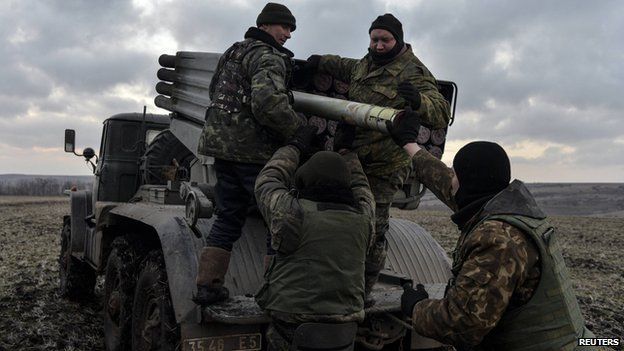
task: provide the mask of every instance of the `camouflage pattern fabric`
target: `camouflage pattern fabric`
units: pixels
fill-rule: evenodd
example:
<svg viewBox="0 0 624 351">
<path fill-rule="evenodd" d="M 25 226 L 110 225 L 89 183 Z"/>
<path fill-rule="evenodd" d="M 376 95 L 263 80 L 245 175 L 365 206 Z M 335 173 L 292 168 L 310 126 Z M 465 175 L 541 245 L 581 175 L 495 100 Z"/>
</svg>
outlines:
<svg viewBox="0 0 624 351">
<path fill-rule="evenodd" d="M 259 40 L 249 38 L 233 45 L 233 53 L 221 57 L 217 70 L 211 83 L 210 96 L 213 102 L 206 113 L 206 121 L 200 138 L 198 150 L 200 154 L 231 161 L 249 163 L 264 164 L 272 155 L 294 132 L 303 122 L 296 114 L 292 108 L 287 86 L 292 64 L 288 55 Z"/>
<path fill-rule="evenodd" d="M 373 242 L 366 259 L 365 280 L 365 289 L 367 296 L 376 282 L 379 273 L 384 267 L 388 244 L 385 235 L 389 229 L 389 212 L 394 195 L 406 180 L 409 175 L 409 167 L 405 167 L 385 176 L 375 176 L 369 175 L 368 179 L 370 183 L 372 193 L 374 194 L 376 206 L 375 209 L 375 228 Z"/>
<path fill-rule="evenodd" d="M 507 308 L 525 304 L 533 294 L 540 278 L 539 254 L 537 249 L 520 230 L 506 223 L 494 220 L 490 221 L 485 220 L 470 231 L 462 234 L 458 240 L 454 255 L 454 281 L 448 287 L 445 298 L 441 300 L 427 299 L 417 303 L 413 311 L 413 326 L 419 334 L 457 346 L 477 346 L 496 325 Z M 451 182 L 453 171 L 436 158 L 425 152 L 419 150 L 413 158 L 416 178 L 431 190 L 445 203 L 455 211 L 457 207 L 451 194 Z M 460 256 L 463 263 L 460 267 L 456 264 Z"/>
<path fill-rule="evenodd" d="M 277 150 L 258 177 L 256 183 L 255 191 L 258 207 L 269 226 L 270 233 L 272 237 L 272 247 L 281 255 L 288 255 L 296 249 L 293 245 L 293 239 L 298 237 L 303 228 L 304 212 L 294 189 L 294 174 L 299 164 L 299 152 L 295 147 L 288 145 Z M 343 156 L 351 172 L 351 189 L 356 200 L 358 209 L 363 216 L 359 215 L 368 227 L 368 233 L 372 233 L 374 226 L 374 211 L 375 203 L 366 177 L 357 156 L 352 152 Z M 311 313 L 305 314 L 281 312 L 276 310 L 267 311 L 272 318 L 291 323 L 316 322 L 334 322 L 339 323 L 363 320 L 364 314 L 362 306 L 353 306 L 344 309 L 349 310 L 360 310 L 346 314 L 333 314 Z M 262 289 L 255 297 L 262 300 L 267 297 L 266 292 Z M 336 277 L 349 284 L 358 284 L 349 280 L 353 277 Z M 366 246 L 370 247 L 372 235 L 368 238 Z M 320 302 L 314 308 L 322 308 L 324 304 Z M 271 266 L 267 272 L 270 277 Z"/>
<path fill-rule="evenodd" d="M 397 56 L 395 60 L 381 67 L 375 67 L 369 54 L 359 60 L 339 57 L 334 55 L 323 55 L 318 66 L 319 72 L 329 74 L 340 80 L 350 84 L 348 95 L 349 100 L 401 109 L 406 107 L 407 101 L 397 94 L 398 84 L 405 81 L 412 83 L 421 93 L 422 105 L 416 112 L 424 125 L 437 129 L 446 127 L 450 118 L 450 109 L 449 105 L 437 89 L 435 78 L 420 60 L 413 53 L 408 44 L 405 50 Z M 386 176 L 405 167 L 409 166 L 410 160 L 402 149 L 396 145 L 390 137 L 379 132 L 368 130 L 358 129 L 353 150 L 357 152 L 367 175 Z"/>
</svg>

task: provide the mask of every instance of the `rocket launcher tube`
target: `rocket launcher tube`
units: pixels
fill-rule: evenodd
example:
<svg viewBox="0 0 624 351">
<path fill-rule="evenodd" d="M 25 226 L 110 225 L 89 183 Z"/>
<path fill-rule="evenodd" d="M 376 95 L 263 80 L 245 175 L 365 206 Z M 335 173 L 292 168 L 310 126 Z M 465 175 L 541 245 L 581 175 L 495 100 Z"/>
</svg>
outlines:
<svg viewBox="0 0 624 351">
<path fill-rule="evenodd" d="M 386 134 L 389 133 L 385 123 L 388 121 L 392 122 L 402 111 L 391 108 L 344 100 L 295 91 L 292 91 L 294 102 L 293 107 L 295 111 L 318 116 L 333 120 L 340 121 L 367 129 L 376 130 Z"/>
</svg>

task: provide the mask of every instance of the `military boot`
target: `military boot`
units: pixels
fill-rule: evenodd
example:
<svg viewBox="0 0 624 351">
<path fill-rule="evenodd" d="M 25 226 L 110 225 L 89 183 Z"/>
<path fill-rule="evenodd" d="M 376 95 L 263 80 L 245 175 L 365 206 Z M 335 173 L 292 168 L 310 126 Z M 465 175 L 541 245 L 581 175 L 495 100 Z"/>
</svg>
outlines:
<svg viewBox="0 0 624 351">
<path fill-rule="evenodd" d="M 197 295 L 192 299 L 195 303 L 203 306 L 226 300 L 229 296 L 229 290 L 223 286 L 224 282 L 224 278 L 228 268 L 231 252 L 217 247 L 204 247 L 200 253 L 197 278 L 196 277 L 197 291 Z"/>
</svg>

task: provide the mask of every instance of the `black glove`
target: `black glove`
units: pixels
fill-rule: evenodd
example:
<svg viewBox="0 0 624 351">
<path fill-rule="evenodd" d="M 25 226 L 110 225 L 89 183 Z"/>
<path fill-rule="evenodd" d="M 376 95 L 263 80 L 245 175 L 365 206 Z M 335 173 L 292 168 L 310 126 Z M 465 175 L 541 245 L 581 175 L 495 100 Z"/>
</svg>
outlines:
<svg viewBox="0 0 624 351">
<path fill-rule="evenodd" d="M 403 293 L 401 297 L 401 310 L 404 315 L 411 318 L 415 304 L 422 300 L 427 299 L 429 296 L 425 290 L 423 284 L 417 284 L 416 289 L 409 287 L 405 288 Z"/>
<path fill-rule="evenodd" d="M 416 110 L 420 108 L 421 104 L 421 97 L 420 93 L 416 87 L 412 83 L 406 81 L 399 83 L 397 93 L 408 102 L 412 109 Z"/>
<path fill-rule="evenodd" d="M 315 54 L 308 57 L 307 62 L 304 68 L 309 71 L 315 72 L 318 68 L 322 56 L 320 55 Z"/>
<path fill-rule="evenodd" d="M 318 129 L 316 126 L 308 125 L 300 126 L 287 144 L 294 146 L 299 150 L 300 154 L 304 154 L 308 153 L 311 149 L 312 143 L 316 136 Z"/>
<path fill-rule="evenodd" d="M 386 126 L 392 138 L 398 146 L 402 147 L 406 144 L 416 142 L 419 133 L 420 125 L 420 120 L 414 111 L 408 106 L 402 113 L 396 117 L 393 122 L 387 121 Z"/>
<path fill-rule="evenodd" d="M 343 149 L 351 150 L 355 137 L 356 130 L 356 126 L 348 124 L 344 122 L 339 122 L 339 123 L 336 129 L 334 140 L 334 144 L 333 149 L 337 152 Z"/>
</svg>

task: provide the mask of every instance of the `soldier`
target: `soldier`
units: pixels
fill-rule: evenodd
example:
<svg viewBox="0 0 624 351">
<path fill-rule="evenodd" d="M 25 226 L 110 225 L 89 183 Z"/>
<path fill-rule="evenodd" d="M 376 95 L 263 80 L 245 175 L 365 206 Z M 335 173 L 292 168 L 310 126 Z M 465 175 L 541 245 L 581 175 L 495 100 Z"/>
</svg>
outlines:
<svg viewBox="0 0 624 351">
<path fill-rule="evenodd" d="M 328 74 L 342 81 L 350 83 L 348 95 L 349 100 L 401 109 L 410 106 L 424 123 L 432 128 L 443 128 L 448 124 L 450 116 L 448 103 L 438 91 L 435 78 L 425 66 L 414 54 L 410 45 L 403 42 L 402 23 L 391 14 L 384 14 L 374 20 L 369 30 L 370 40 L 369 53 L 363 58 L 359 60 L 330 55 L 311 55 L 306 66 L 308 70 Z M 341 141 L 335 140 L 335 150 L 340 151 L 341 148 L 353 149 L 358 155 L 368 178 L 376 203 L 376 218 L 375 243 L 367 260 L 366 277 L 367 295 L 376 281 L 379 272 L 384 266 L 387 247 L 385 235 L 389 227 L 389 209 L 395 193 L 403 184 L 410 172 L 410 161 L 404 152 L 392 142 L 390 137 L 379 132 L 343 126 L 339 132 Z"/>
<path fill-rule="evenodd" d="M 271 155 L 303 124 L 291 107 L 287 85 L 291 72 L 291 59 L 294 55 L 283 46 L 296 28 L 295 18 L 286 6 L 269 2 L 257 17 L 257 28 L 253 27 L 246 32 L 244 40 L 233 45 L 222 55 L 210 85 L 209 91 L 211 103 L 206 113 L 206 119 L 198 149 L 200 154 L 214 157 L 217 180 L 215 188 L 217 217 L 206 240 L 206 246 L 201 251 L 196 282 L 198 290 L 195 300 L 199 304 L 205 305 L 226 299 L 229 294 L 223 283 L 229 262 L 233 243 L 240 237 L 249 205 L 254 200 L 253 188 L 257 175 Z"/>
<path fill-rule="evenodd" d="M 475 347 L 487 350 L 573 350 L 577 343 L 577 338 L 594 336 L 585 326 L 553 229 L 524 184 L 518 180 L 510 181 L 510 163 L 506 153 L 498 144 L 482 141 L 469 143 L 459 150 L 453 161 L 453 168 L 448 168 L 416 143 L 419 125 L 418 116 L 408 111 L 390 128 L 394 140 L 412 159 L 417 178 L 455 212 L 451 218 L 461 231 L 457 246 L 453 252 L 452 278 L 449 282 L 444 299 L 431 300 L 421 284 L 415 289 L 406 289 L 401 299 L 401 307 L 404 314 L 412 318 L 414 330 L 420 334 L 452 345 L 459 350 Z"/>
<path fill-rule="evenodd" d="M 307 126 L 299 130 L 290 145 L 283 147 L 277 151 L 258 176 L 255 189 L 257 204 L 269 227 L 272 238 L 272 246 L 277 251 L 265 275 L 265 283 L 256 296 L 257 302 L 273 320 L 266 334 L 271 350 L 289 350 L 296 327 L 304 322 L 334 323 L 359 322 L 364 319 L 364 267 L 367 250 L 372 237 L 374 216 L 374 199 L 359 161 L 354 153 L 342 155 L 329 151 L 317 152 L 299 168 L 301 157 L 308 152 L 317 127 Z M 339 330 L 335 326 L 329 330 Z"/>
</svg>

